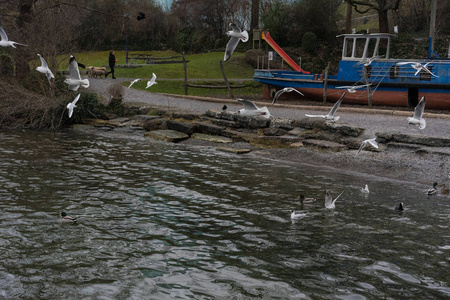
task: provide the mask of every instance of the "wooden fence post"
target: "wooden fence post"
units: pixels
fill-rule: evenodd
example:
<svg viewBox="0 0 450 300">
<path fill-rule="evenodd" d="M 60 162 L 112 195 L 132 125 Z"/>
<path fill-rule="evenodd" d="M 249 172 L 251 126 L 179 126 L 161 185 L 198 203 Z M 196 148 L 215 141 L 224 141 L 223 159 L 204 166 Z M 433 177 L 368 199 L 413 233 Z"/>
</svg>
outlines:
<svg viewBox="0 0 450 300">
<path fill-rule="evenodd" d="M 368 99 L 368 107 L 371 108 L 372 108 L 372 95 L 371 91 L 368 77 L 367 66 L 363 65 L 363 73 L 367 87 Z"/>
<path fill-rule="evenodd" d="M 184 83 L 185 95 L 188 95 L 188 84 L 187 69 L 187 65 L 185 57 L 185 53 L 183 52 L 182 51 L 182 56 L 184 68 L 185 78 Z"/>
<path fill-rule="evenodd" d="M 327 92 L 328 76 L 330 66 L 330 62 L 329 61 L 325 70 L 324 86 L 323 103 L 324 105 L 327 101 Z"/>
<path fill-rule="evenodd" d="M 223 66 L 223 62 L 224 61 L 220 60 L 220 64 L 223 77 L 227 87 L 229 93 L 230 99 L 234 99 L 234 97 L 229 83 L 225 74 L 225 72 Z"/>
</svg>

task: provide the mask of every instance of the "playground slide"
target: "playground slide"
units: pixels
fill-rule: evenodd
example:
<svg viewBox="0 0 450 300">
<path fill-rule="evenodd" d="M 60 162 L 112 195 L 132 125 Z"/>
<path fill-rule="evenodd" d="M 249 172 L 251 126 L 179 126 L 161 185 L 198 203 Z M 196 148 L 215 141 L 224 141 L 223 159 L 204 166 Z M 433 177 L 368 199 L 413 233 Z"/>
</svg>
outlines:
<svg viewBox="0 0 450 300">
<path fill-rule="evenodd" d="M 286 53 L 271 37 L 269 31 L 261 32 L 261 37 L 287 62 L 295 71 L 299 71 L 304 73 L 306 74 L 310 74 L 310 72 L 305 71 L 288 55 Z"/>
</svg>

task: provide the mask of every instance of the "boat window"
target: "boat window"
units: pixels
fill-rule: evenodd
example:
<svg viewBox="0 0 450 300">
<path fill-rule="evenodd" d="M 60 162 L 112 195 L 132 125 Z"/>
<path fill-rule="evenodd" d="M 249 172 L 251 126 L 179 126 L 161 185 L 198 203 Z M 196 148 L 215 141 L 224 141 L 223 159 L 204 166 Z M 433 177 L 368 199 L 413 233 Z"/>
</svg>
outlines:
<svg viewBox="0 0 450 300">
<path fill-rule="evenodd" d="M 366 42 L 366 38 L 357 38 L 356 40 L 355 57 L 358 58 L 363 58 L 364 54 L 364 51 Z"/>
<path fill-rule="evenodd" d="M 399 77 L 399 73 L 400 67 L 397 65 L 393 65 L 392 67 L 391 65 L 390 72 L 390 78 L 393 79 L 397 79 Z"/>
</svg>

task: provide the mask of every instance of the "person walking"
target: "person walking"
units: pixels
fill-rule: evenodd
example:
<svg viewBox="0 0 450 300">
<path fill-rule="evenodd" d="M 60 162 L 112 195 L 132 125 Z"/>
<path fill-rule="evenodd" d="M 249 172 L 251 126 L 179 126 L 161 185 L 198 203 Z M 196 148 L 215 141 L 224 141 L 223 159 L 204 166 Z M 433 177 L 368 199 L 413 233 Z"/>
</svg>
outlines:
<svg viewBox="0 0 450 300">
<path fill-rule="evenodd" d="M 115 64 L 117 61 L 114 54 L 114 51 L 112 50 L 109 55 L 109 65 L 111 70 L 110 73 L 112 74 L 112 78 L 115 79 L 117 78 L 114 75 L 114 70 Z M 109 73 L 106 75 L 107 76 Z"/>
</svg>

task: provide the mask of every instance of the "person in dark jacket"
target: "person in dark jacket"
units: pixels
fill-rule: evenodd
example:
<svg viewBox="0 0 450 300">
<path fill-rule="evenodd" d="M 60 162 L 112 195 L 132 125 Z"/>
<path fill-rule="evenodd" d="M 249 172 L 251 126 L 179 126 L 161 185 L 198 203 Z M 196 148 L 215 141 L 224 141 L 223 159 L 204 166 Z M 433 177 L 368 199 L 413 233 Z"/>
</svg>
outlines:
<svg viewBox="0 0 450 300">
<path fill-rule="evenodd" d="M 109 57 L 109 65 L 111 70 L 110 73 L 112 74 L 112 78 L 115 79 L 117 78 L 114 75 L 114 68 L 116 61 L 115 54 L 114 56 L 114 51 L 111 51 Z M 106 77 L 109 73 L 105 76 Z"/>
</svg>

